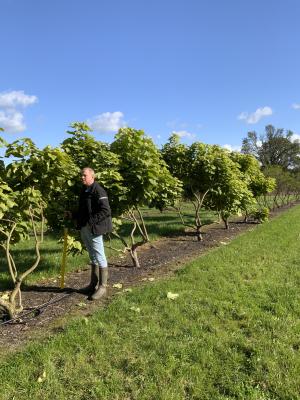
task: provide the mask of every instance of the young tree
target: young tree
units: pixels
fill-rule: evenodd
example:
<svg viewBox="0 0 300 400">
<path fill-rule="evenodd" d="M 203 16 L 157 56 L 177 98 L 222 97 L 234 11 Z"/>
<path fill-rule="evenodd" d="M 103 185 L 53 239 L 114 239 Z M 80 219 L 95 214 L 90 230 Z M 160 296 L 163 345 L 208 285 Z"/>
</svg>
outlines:
<svg viewBox="0 0 300 400">
<path fill-rule="evenodd" d="M 10 292 L 4 296 L 0 296 L 0 315 L 1 319 L 11 319 L 18 313 L 23 310 L 21 290 L 21 286 L 27 276 L 38 266 L 40 259 L 40 253 L 39 249 L 40 243 L 40 238 L 43 227 L 37 226 L 43 219 L 43 208 L 44 204 L 39 191 L 31 188 L 27 188 L 21 191 L 13 191 L 2 179 L 0 182 L 0 246 L 3 250 L 6 256 L 7 264 L 12 284 L 12 288 Z M 35 244 L 35 261 L 26 270 L 20 273 L 11 252 L 11 246 L 21 240 L 27 239 L 30 233 L 33 233 Z"/>
<path fill-rule="evenodd" d="M 141 206 L 155 206 L 161 209 L 165 206 L 174 202 L 180 193 L 180 181 L 171 175 L 157 148 L 150 137 L 147 137 L 143 131 L 130 128 L 121 128 L 115 137 L 115 141 L 111 145 L 111 150 L 118 155 L 120 162 L 119 170 L 125 183 L 127 190 L 126 195 L 119 201 L 119 208 L 121 217 L 128 220 L 132 223 L 131 238 L 131 243 L 129 244 L 123 241 L 131 255 L 134 264 L 137 268 L 139 265 L 137 254 L 137 248 L 149 240 L 147 231 L 141 211 Z M 140 234 L 141 238 L 140 242 L 135 242 L 134 235 L 137 229 Z"/>
<path fill-rule="evenodd" d="M 195 213 L 193 229 L 195 229 L 198 240 L 202 240 L 202 234 L 201 230 L 203 225 L 200 216 L 200 212 L 203 207 L 209 208 L 219 213 L 228 228 L 228 216 L 233 213 L 252 202 L 251 194 L 245 185 L 241 180 L 241 174 L 235 162 L 230 159 L 227 151 L 219 147 L 196 142 L 189 147 L 179 143 L 179 137 L 172 135 L 167 144 L 163 147 L 162 152 L 164 158 L 167 162 L 171 171 L 176 176 L 182 180 L 184 191 L 184 197 L 192 202 L 194 206 Z"/>
<path fill-rule="evenodd" d="M 78 169 L 81 170 L 86 167 L 93 168 L 96 174 L 97 181 L 105 188 L 108 193 L 110 201 L 110 205 L 114 216 L 119 215 L 119 203 L 126 192 L 122 176 L 119 172 L 119 159 L 118 155 L 112 152 L 108 144 L 97 140 L 95 138 L 91 133 L 91 128 L 86 124 L 82 122 L 75 122 L 69 126 L 73 129 L 66 132 L 71 136 L 62 142 L 61 147 L 66 154 L 70 157 Z M 81 185 L 81 181 L 77 178 L 77 184 L 74 191 L 78 190 Z"/>
<path fill-rule="evenodd" d="M 183 185 L 183 200 L 190 200 L 194 206 L 195 213 L 193 225 L 187 224 L 181 211 L 181 207 L 179 204 L 176 208 L 179 214 L 181 220 L 184 225 L 194 229 L 198 240 L 202 240 L 202 234 L 201 232 L 202 224 L 200 216 L 200 212 L 205 198 L 211 187 L 211 183 L 209 181 L 209 176 L 212 171 L 209 167 L 209 147 L 201 143 L 195 143 L 189 147 L 181 143 L 179 135 L 173 134 L 162 148 L 162 155 L 167 164 L 170 171 L 173 175 L 182 181 Z M 207 166 L 205 170 L 204 164 Z"/>
<path fill-rule="evenodd" d="M 185 145 L 180 142 L 180 137 L 175 133 L 170 136 L 167 143 L 162 147 L 161 152 L 162 156 L 168 167 L 172 175 L 184 182 L 185 180 L 185 187 L 188 183 L 188 178 L 190 169 L 187 157 L 188 157 L 188 152 L 189 148 Z"/>
<path fill-rule="evenodd" d="M 208 208 L 219 213 L 227 230 L 229 227 L 228 220 L 231 215 L 239 213 L 253 206 L 255 202 L 252 192 L 249 189 L 243 175 L 239 169 L 238 164 L 231 159 L 228 153 L 228 151 L 218 146 L 212 146 L 213 158 L 213 184 L 212 188 L 208 194 L 207 203 Z"/>
<path fill-rule="evenodd" d="M 264 174 L 270 179 L 276 181 L 276 187 L 273 192 L 273 209 L 289 203 L 291 199 L 296 198 L 299 191 L 299 178 L 297 172 L 296 174 L 292 171 L 284 170 L 282 167 L 274 165 L 275 166 L 269 166 L 264 169 Z"/>
<path fill-rule="evenodd" d="M 252 155 L 248 154 L 244 154 L 237 152 L 232 152 L 228 154 L 232 160 L 236 163 L 241 173 L 242 173 L 244 182 L 246 183 L 248 188 L 251 192 L 255 200 L 255 204 L 250 208 L 246 208 L 243 210 L 245 213 L 245 221 L 247 221 L 248 216 L 254 212 L 258 212 L 257 211 L 259 200 L 262 196 L 264 198 L 275 189 L 276 183 L 275 179 L 266 176 L 261 170 L 258 160 Z"/>
<path fill-rule="evenodd" d="M 73 186 L 78 179 L 79 169 L 73 162 L 69 155 L 60 149 L 47 146 L 43 149 L 38 149 L 31 139 L 26 138 L 15 141 L 7 146 L 5 157 L 13 159 L 6 167 L 7 182 L 12 189 L 20 191 L 30 187 L 39 190 L 45 203 L 44 215 L 47 220 L 48 227 L 57 228 L 63 226 L 63 210 L 68 209 L 69 204 L 75 201 L 74 193 L 72 193 Z"/>
</svg>

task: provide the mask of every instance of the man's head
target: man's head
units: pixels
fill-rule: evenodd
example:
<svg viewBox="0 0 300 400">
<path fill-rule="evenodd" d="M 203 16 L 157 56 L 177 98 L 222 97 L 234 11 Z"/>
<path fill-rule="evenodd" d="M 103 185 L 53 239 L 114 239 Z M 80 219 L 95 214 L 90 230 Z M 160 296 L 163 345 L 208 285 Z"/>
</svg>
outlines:
<svg viewBox="0 0 300 400">
<path fill-rule="evenodd" d="M 95 173 L 93 169 L 88 167 L 84 168 L 83 168 L 81 177 L 83 185 L 89 186 L 93 184 L 95 179 Z"/>
</svg>

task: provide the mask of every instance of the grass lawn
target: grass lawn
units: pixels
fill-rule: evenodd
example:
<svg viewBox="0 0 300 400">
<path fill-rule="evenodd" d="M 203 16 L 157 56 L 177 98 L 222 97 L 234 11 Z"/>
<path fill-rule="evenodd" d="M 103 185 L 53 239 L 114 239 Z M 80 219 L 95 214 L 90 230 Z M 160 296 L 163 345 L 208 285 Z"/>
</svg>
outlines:
<svg viewBox="0 0 300 400">
<path fill-rule="evenodd" d="M 296 206 L 268 223 L 264 224 L 188 264 L 173 277 L 152 283 L 120 294 L 105 308 L 88 318 L 81 317 L 71 321 L 60 334 L 29 345 L 17 353 L 0 358 L 1 384 L 0 399 L 53 399 L 92 400 L 101 399 L 173 400 L 177 399 L 218 400 L 232 399 L 249 400 L 295 400 L 300 398 L 300 206 Z M 168 292 L 179 295 L 173 299 L 168 298 Z"/>
</svg>

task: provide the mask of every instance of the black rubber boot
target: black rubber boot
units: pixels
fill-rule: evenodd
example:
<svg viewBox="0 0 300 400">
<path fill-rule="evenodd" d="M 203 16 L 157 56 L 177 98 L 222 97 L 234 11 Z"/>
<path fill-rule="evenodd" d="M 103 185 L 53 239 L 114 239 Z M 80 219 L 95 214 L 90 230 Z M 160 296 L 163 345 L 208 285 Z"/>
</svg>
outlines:
<svg viewBox="0 0 300 400">
<path fill-rule="evenodd" d="M 91 271 L 90 282 L 87 286 L 77 290 L 79 291 L 77 292 L 84 294 L 92 294 L 95 290 L 97 286 L 99 280 L 98 273 L 99 268 L 97 265 L 93 264 L 91 264 Z"/>
<path fill-rule="evenodd" d="M 92 300 L 97 300 L 104 296 L 106 294 L 107 290 L 108 273 L 108 269 L 107 267 L 105 268 L 99 268 L 99 282 L 97 290 L 94 293 L 91 297 Z"/>
</svg>

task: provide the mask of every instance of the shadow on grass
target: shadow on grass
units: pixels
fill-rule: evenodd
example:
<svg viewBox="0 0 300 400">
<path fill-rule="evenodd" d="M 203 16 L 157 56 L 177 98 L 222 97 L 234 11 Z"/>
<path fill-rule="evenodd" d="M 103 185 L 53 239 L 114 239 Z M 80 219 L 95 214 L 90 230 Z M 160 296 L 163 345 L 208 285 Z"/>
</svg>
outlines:
<svg viewBox="0 0 300 400">
<path fill-rule="evenodd" d="M 12 284 L 11 280 L 8 277 L 4 276 L 6 277 L 2 277 L 0 281 L 0 291 L 3 291 L 12 289 Z"/>
<path fill-rule="evenodd" d="M 0 259 L 0 291 L 10 290 L 13 286 L 10 276 L 6 258 L 2 257 Z M 22 258 L 22 254 L 14 255 L 14 260 L 17 267 L 18 273 L 19 275 L 26 271 L 33 264 L 35 260 L 34 254 L 34 250 L 32 250 L 32 257 L 27 256 L 24 260 L 24 255 Z M 44 253 L 42 251 L 42 258 L 45 258 L 45 260 L 42 259 L 36 269 L 39 273 L 44 274 L 51 270 L 55 270 L 59 273 L 59 266 L 56 262 L 51 262 L 51 255 L 47 256 L 48 252 Z"/>
</svg>

